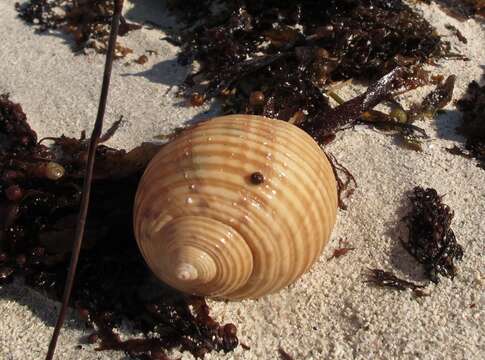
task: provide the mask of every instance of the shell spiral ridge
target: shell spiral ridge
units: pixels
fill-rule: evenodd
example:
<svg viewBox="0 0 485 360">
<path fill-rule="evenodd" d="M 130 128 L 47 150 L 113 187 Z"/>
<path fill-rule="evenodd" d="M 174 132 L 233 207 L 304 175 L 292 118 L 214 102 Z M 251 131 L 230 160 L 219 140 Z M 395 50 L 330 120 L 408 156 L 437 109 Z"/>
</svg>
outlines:
<svg viewBox="0 0 485 360">
<path fill-rule="evenodd" d="M 276 291 L 296 280 L 319 256 L 329 238 L 336 219 L 337 207 L 336 183 L 331 166 L 322 150 L 305 132 L 286 122 L 248 115 L 234 115 L 215 118 L 195 126 L 161 149 L 148 166 L 140 182 L 135 202 L 134 219 L 135 233 L 139 247 L 150 268 L 161 280 L 178 289 L 191 293 L 231 299 L 256 298 Z M 257 172 L 261 182 L 255 183 L 251 175 Z"/>
</svg>

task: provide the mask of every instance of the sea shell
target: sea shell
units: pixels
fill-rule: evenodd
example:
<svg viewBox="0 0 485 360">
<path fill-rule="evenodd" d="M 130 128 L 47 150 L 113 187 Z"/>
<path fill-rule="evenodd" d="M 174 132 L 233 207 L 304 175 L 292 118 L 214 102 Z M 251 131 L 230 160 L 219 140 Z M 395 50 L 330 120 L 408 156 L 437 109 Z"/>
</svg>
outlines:
<svg viewBox="0 0 485 360">
<path fill-rule="evenodd" d="M 336 219 L 337 205 L 336 181 L 330 164 L 321 148 L 303 131 L 287 122 L 249 115 L 233 115 L 214 118 L 190 128 L 160 150 L 147 167 L 139 185 L 134 208 L 134 225 L 137 242 L 146 262 L 157 277 L 173 287 L 188 293 L 228 299 L 256 298 L 275 292 L 293 282 L 309 268 L 320 255 L 331 234 Z"/>
</svg>

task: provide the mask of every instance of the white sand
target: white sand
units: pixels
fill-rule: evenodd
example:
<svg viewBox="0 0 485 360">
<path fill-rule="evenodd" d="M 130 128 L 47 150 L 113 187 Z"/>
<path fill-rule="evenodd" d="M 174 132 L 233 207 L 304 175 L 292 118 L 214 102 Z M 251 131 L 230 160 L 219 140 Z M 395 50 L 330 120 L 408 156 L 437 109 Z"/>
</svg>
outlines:
<svg viewBox="0 0 485 360">
<path fill-rule="evenodd" d="M 422 153 L 402 150 L 395 145 L 392 138 L 364 128 L 342 132 L 329 148 L 354 174 L 359 184 L 347 211 L 341 211 L 332 240 L 319 261 L 301 280 L 279 293 L 259 300 L 234 303 L 211 302 L 216 319 L 237 323 L 241 341 L 251 346 L 250 352 L 239 348 L 229 355 L 211 354 L 207 359 L 275 359 L 279 345 L 299 359 L 485 359 L 484 296 L 485 269 L 483 254 L 485 238 L 485 171 L 476 167 L 474 162 L 448 153 L 443 148 L 453 146 L 460 137 L 453 132 L 460 119 L 459 113 L 452 112 L 436 120 L 420 123 L 433 138 Z M 13 100 L 20 103 L 39 136 L 66 134 L 76 136 L 84 129 L 90 130 L 95 117 L 104 59 L 101 55 L 76 56 L 71 52 L 68 37 L 37 35 L 16 17 L 13 0 L 0 0 L 0 92 L 10 92 Z M 135 50 L 134 59 L 146 49 L 155 49 L 159 55 L 151 56 L 147 64 L 124 66 L 124 60 L 115 64 L 106 121 L 110 124 L 122 114 L 127 121 L 109 145 L 130 148 L 159 134 L 167 134 L 176 127 L 200 115 L 201 109 L 182 107 L 173 87 L 183 80 L 187 70 L 177 65 L 175 59 L 177 48 L 161 40 L 164 34 L 158 30 L 143 29 L 129 34 L 123 41 Z M 398 243 L 400 232 L 395 225 L 404 212 L 400 210 L 404 193 L 416 185 L 431 186 L 446 195 L 445 201 L 456 213 L 452 226 L 465 251 L 464 260 L 458 264 L 459 273 L 454 282 L 444 278 L 438 287 L 431 286 L 431 296 L 416 300 L 409 291 L 403 293 L 373 288 L 363 283 L 362 272 L 368 267 L 398 269 L 398 274 L 416 280 L 422 279 L 422 270 Z M 41 359 L 45 353 L 58 307 L 55 303 L 19 284 L 0 288 L 0 359 Z M 458 27 L 469 40 L 467 46 L 450 37 L 454 46 L 471 58 L 470 62 L 442 61 L 435 73 L 458 74 L 455 98 L 461 97 L 469 81 L 480 79 L 485 61 L 485 30 L 474 20 L 458 23 L 433 5 L 420 8 L 441 34 L 450 34 L 443 26 L 448 22 Z M 81 350 L 75 348 L 88 331 L 74 318 L 70 318 L 62 332 L 57 351 L 57 359 L 128 359 L 123 353 L 96 352 L 92 345 L 83 345 Z M 173 24 L 157 1 L 137 1 L 127 17 L 139 21 L 147 18 Z M 346 239 L 358 249 L 339 259 L 327 260 L 340 238 Z M 429 88 L 405 96 L 408 101 L 422 97 Z M 350 97 L 354 92 L 350 90 L 342 94 Z M 191 355 L 183 354 L 182 359 L 191 359 Z"/>
</svg>

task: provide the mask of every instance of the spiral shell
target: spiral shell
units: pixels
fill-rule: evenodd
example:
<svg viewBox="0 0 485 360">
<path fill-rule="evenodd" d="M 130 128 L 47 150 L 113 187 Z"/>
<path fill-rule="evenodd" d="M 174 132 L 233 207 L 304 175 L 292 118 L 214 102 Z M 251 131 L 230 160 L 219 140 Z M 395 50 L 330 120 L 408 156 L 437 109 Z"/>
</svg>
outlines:
<svg viewBox="0 0 485 360">
<path fill-rule="evenodd" d="M 157 277 L 171 286 L 188 293 L 228 299 L 255 298 L 274 292 L 290 284 L 306 271 L 319 256 L 328 240 L 336 219 L 337 205 L 336 183 L 332 169 L 323 151 L 305 132 L 287 122 L 249 115 L 233 115 L 211 119 L 186 131 L 161 149 L 148 166 L 139 185 L 134 208 L 134 225 L 137 242 L 147 263 Z"/>
</svg>

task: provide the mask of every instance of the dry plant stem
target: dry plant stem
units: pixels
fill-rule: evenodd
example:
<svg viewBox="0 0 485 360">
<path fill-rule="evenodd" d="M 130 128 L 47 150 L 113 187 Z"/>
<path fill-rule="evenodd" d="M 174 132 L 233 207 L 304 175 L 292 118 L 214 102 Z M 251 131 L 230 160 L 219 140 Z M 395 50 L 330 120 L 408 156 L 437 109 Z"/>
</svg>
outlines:
<svg viewBox="0 0 485 360">
<path fill-rule="evenodd" d="M 83 186 L 83 190 L 75 236 L 75 240 L 73 245 L 71 261 L 64 290 L 62 305 L 59 313 L 54 331 L 51 339 L 46 357 L 46 360 L 52 360 L 54 355 L 57 342 L 66 314 L 72 289 L 84 232 L 89 202 L 96 150 L 102 130 L 104 116 L 109 88 L 113 59 L 123 4 L 123 0 L 116 0 L 107 52 L 103 81 L 98 112 L 93 131 L 90 140 L 88 154 L 88 159 Z"/>
</svg>

